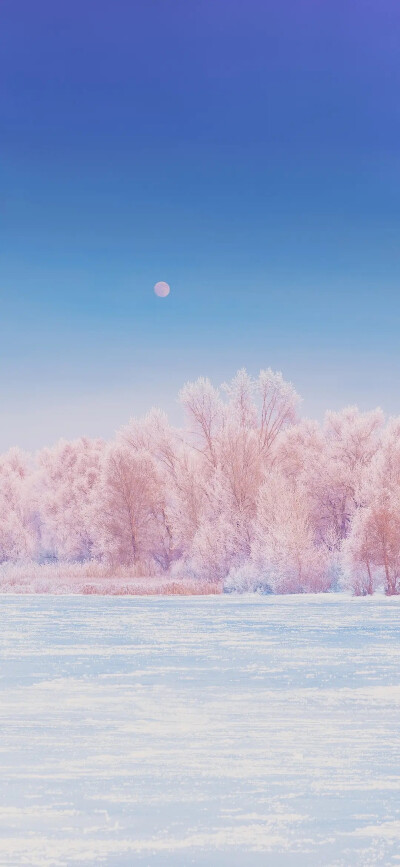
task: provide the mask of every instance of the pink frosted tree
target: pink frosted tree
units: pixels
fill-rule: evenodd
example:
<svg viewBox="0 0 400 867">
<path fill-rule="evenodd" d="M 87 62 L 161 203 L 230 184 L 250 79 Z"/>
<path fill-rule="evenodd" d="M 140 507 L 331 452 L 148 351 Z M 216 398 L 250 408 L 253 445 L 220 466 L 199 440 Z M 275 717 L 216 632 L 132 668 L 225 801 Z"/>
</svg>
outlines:
<svg viewBox="0 0 400 867">
<path fill-rule="evenodd" d="M 270 369 L 260 371 L 256 385 L 256 389 L 260 403 L 260 418 L 259 429 L 260 447 L 264 453 L 270 451 L 279 434 L 296 422 L 300 398 L 291 383 L 285 381 L 280 372 L 274 372 Z"/>
<path fill-rule="evenodd" d="M 329 532 L 334 533 L 340 541 L 347 535 L 352 517 L 360 504 L 357 493 L 374 456 L 378 451 L 383 420 L 383 414 L 380 409 L 362 414 L 356 407 L 350 407 L 336 413 L 330 412 L 326 414 L 324 429 L 325 448 L 321 456 L 323 460 L 315 464 L 315 472 L 310 471 L 311 483 L 314 487 L 316 506 L 319 516 L 320 533 L 322 538 Z"/>
<path fill-rule="evenodd" d="M 186 384 L 180 392 L 179 398 L 185 412 L 189 425 L 186 435 L 193 449 L 198 451 L 213 468 L 218 464 L 218 445 L 220 436 L 224 426 L 225 418 L 225 409 L 219 391 L 213 387 L 208 379 L 200 378 L 195 382 Z"/>
<path fill-rule="evenodd" d="M 364 509 L 360 509 L 353 518 L 349 535 L 343 542 L 341 552 L 341 561 L 344 574 L 342 580 L 342 588 L 351 590 L 356 596 L 372 595 L 379 583 L 377 571 L 373 562 L 374 558 L 369 531 L 370 516 Z"/>
<path fill-rule="evenodd" d="M 189 551 L 188 567 L 197 577 L 219 581 L 225 578 L 231 568 L 244 562 L 250 555 L 251 537 L 251 526 L 247 501 L 241 502 L 236 499 L 232 482 L 221 468 L 217 468 L 206 486 L 197 528 Z"/>
<path fill-rule="evenodd" d="M 129 423 L 120 430 L 117 435 L 117 441 L 136 452 L 145 450 L 150 454 L 164 472 L 168 478 L 173 476 L 178 459 L 182 438 L 176 430 L 170 426 L 166 414 L 160 410 L 153 408 L 146 416 L 138 419 L 132 418 Z"/>
<path fill-rule="evenodd" d="M 38 542 L 37 519 L 35 513 L 35 504 L 32 483 L 32 468 L 28 456 L 18 449 L 14 448 L 0 456 L 0 562 L 10 561 L 14 562 L 31 559 L 36 555 Z"/>
<path fill-rule="evenodd" d="M 182 433 L 170 426 L 164 413 L 154 409 L 146 416 L 138 420 L 134 419 L 118 433 L 117 440 L 133 454 L 145 450 L 151 457 L 157 470 L 158 486 L 159 484 L 157 517 L 162 541 L 161 552 L 157 552 L 157 560 L 165 569 L 188 552 L 198 527 L 201 505 L 204 498 L 204 474 L 209 475 L 210 469 L 208 461 L 198 450 L 188 446 Z"/>
<path fill-rule="evenodd" d="M 264 576 L 264 582 L 275 592 L 281 593 L 296 592 L 319 592 L 328 590 L 331 583 L 329 555 L 326 549 L 316 544 L 310 510 L 310 504 L 308 494 L 302 483 L 295 484 L 275 471 L 268 475 L 259 492 L 257 515 L 255 525 L 255 538 L 252 548 L 252 558 L 259 576 Z"/>
<path fill-rule="evenodd" d="M 383 416 L 380 410 L 361 414 L 357 408 L 351 407 L 336 413 L 327 413 L 323 427 L 314 422 L 305 420 L 290 429 L 280 438 L 275 451 L 275 465 L 280 467 L 285 476 L 295 481 L 300 479 L 309 493 L 311 518 L 318 543 L 326 546 L 329 551 L 338 550 L 349 531 L 352 519 L 360 505 L 358 493 L 362 481 L 379 447 Z"/>
<path fill-rule="evenodd" d="M 220 578 L 233 567 L 242 564 L 250 555 L 257 498 L 265 467 L 271 459 L 273 445 L 280 432 L 294 422 L 299 399 L 291 385 L 284 382 L 282 376 L 269 370 L 261 371 L 257 379 L 252 379 L 243 368 L 236 375 L 232 381 L 222 387 L 226 400 L 208 381 L 201 379 L 194 383 L 187 384 L 181 393 L 181 399 L 189 421 L 188 443 L 200 457 L 199 478 L 204 494 L 198 518 L 198 524 L 188 556 L 192 567 L 200 574 Z M 212 553 L 206 556 L 207 539 Z"/>
<path fill-rule="evenodd" d="M 92 440 L 85 437 L 71 442 L 62 440 L 52 448 L 41 451 L 38 456 L 38 471 L 36 485 L 42 528 L 42 552 L 55 555 L 58 559 L 75 561 L 90 559 L 93 553 L 93 536 L 87 511 L 92 493 L 98 481 L 102 456 L 105 446 L 102 440 Z"/>
<path fill-rule="evenodd" d="M 394 419 L 389 424 L 382 437 L 381 446 L 376 452 L 359 485 L 357 496 L 360 502 L 360 508 L 352 523 L 351 531 L 343 552 L 344 564 L 355 592 L 358 588 L 359 575 L 363 575 L 363 585 L 373 589 L 380 575 L 387 595 L 400 594 L 400 419 Z"/>
<path fill-rule="evenodd" d="M 0 562 L 49 557 L 70 561 L 101 560 L 139 570 L 146 565 L 176 575 L 247 587 L 268 586 L 276 592 L 323 590 L 335 585 L 337 566 L 341 562 L 349 586 L 357 593 L 370 593 L 382 581 L 387 593 L 400 592 L 400 421 L 393 420 L 384 431 L 381 410 L 363 413 L 353 407 L 327 414 L 323 425 L 297 418 L 299 399 L 292 385 L 268 368 L 254 378 L 241 368 L 230 382 L 217 389 L 205 378 L 185 385 L 180 394 L 187 424 L 182 430 L 171 427 L 165 414 L 155 409 L 142 419 L 132 419 L 110 444 L 85 438 L 60 443 L 39 453 L 35 462 L 15 450 L 0 458 Z"/>
<path fill-rule="evenodd" d="M 228 400 L 222 400 L 220 391 L 214 388 L 208 380 L 202 378 L 193 383 L 186 384 L 179 395 L 189 422 L 189 433 L 193 438 L 192 442 L 214 467 L 219 463 L 219 445 L 227 423 L 239 430 L 246 430 L 255 432 L 258 442 L 259 450 L 265 454 L 269 452 L 279 433 L 296 421 L 300 399 L 292 385 L 284 380 L 281 373 L 270 370 L 261 370 L 257 379 L 250 378 L 245 369 L 240 369 L 230 383 L 223 384 L 222 388 Z"/>
<path fill-rule="evenodd" d="M 92 503 L 87 513 L 93 529 L 95 552 L 104 559 L 114 564 L 133 565 L 156 557 L 161 545 L 159 512 L 162 501 L 157 470 L 150 454 L 144 450 L 135 451 L 117 442 L 108 446 L 104 455 L 98 482 L 93 492 Z"/>
</svg>

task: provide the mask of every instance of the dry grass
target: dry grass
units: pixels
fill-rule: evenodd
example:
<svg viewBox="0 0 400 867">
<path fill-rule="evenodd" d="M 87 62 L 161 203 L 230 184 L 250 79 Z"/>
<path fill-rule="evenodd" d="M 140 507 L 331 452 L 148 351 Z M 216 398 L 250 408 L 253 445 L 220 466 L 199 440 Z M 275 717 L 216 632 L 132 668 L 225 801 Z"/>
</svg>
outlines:
<svg viewBox="0 0 400 867">
<path fill-rule="evenodd" d="M 84 563 L 60 563 L 39 565 L 34 563 L 16 564 L 3 564 L 0 568 L 0 593 L 12 593 L 23 594 L 34 593 L 104 595 L 213 595 L 222 593 L 222 586 L 218 583 L 199 581 L 188 578 L 172 578 L 164 573 L 157 573 L 153 564 L 141 563 L 132 568 L 119 566 L 115 567 L 95 561 Z"/>
</svg>

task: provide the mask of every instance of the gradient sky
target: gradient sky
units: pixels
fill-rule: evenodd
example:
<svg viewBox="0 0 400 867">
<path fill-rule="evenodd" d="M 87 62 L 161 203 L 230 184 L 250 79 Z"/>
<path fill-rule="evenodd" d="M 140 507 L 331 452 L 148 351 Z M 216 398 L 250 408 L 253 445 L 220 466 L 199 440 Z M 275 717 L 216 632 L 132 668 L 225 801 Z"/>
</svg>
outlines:
<svg viewBox="0 0 400 867">
<path fill-rule="evenodd" d="M 324 409 L 357 402 L 364 409 L 380 404 L 388 413 L 400 413 L 399 242 L 400 216 L 400 5 L 397 0 L 128 0 L 35 0 L 3 0 L 0 7 L 1 115 L 0 449 L 16 443 L 28 449 L 80 434 L 109 436 L 130 417 L 159 404 L 178 421 L 176 394 L 182 382 L 205 374 L 220 383 L 243 365 L 255 374 L 261 366 L 281 369 L 303 395 L 303 414 L 322 416 Z M 157 299 L 151 289 L 161 279 L 171 283 L 170 297 Z"/>
</svg>

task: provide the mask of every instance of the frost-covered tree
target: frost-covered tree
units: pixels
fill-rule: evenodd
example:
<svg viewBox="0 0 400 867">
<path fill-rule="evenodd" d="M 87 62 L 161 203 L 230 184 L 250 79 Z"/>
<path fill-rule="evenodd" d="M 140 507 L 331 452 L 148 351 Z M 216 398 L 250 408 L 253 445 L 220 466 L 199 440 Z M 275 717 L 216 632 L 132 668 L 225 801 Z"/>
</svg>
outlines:
<svg viewBox="0 0 400 867">
<path fill-rule="evenodd" d="M 252 379 L 243 368 L 231 382 L 222 386 L 223 398 L 208 380 L 201 379 L 194 383 L 187 384 L 181 393 L 181 399 L 189 420 L 188 443 L 200 456 L 199 471 L 199 483 L 203 491 L 202 506 L 198 514 L 198 525 L 188 557 L 199 573 L 209 569 L 212 576 L 223 577 L 232 567 L 242 564 L 250 554 L 257 499 L 265 468 L 272 459 L 272 447 L 279 434 L 295 421 L 299 398 L 291 385 L 284 382 L 282 376 L 269 370 L 261 371 L 257 379 Z M 207 538 L 213 553 L 209 559 L 204 556 Z"/>
<path fill-rule="evenodd" d="M 324 423 L 298 419 L 299 396 L 279 373 L 263 369 L 255 379 L 243 369 L 217 390 L 206 378 L 185 385 L 180 394 L 186 424 L 181 430 L 171 426 L 165 414 L 155 408 L 143 418 L 133 419 L 118 432 L 112 444 L 84 438 L 42 450 L 34 459 L 15 450 L 0 458 L 0 562 L 53 558 L 62 561 L 89 561 L 94 558 L 116 566 L 134 567 L 136 574 L 143 564 L 174 576 L 189 576 L 242 589 L 263 588 L 278 592 L 324 590 L 336 586 L 338 563 L 342 569 L 342 583 L 357 593 L 370 593 L 381 583 L 388 594 L 400 592 L 400 420 L 391 421 L 385 429 L 381 410 L 363 413 L 354 407 L 327 413 Z"/>
<path fill-rule="evenodd" d="M 32 469 L 29 457 L 16 447 L 0 456 L 0 562 L 10 561 L 14 562 L 33 558 L 37 551 L 38 540 L 37 523 L 32 483 Z"/>
<path fill-rule="evenodd" d="M 324 426 L 305 420 L 286 431 L 280 439 L 275 450 L 275 465 L 280 467 L 288 479 L 301 480 L 309 495 L 311 513 L 316 539 L 330 550 L 339 550 L 343 539 L 347 536 L 353 516 L 360 505 L 359 490 L 363 479 L 379 447 L 383 416 L 380 410 L 362 414 L 356 407 L 349 407 L 337 413 L 327 413 Z"/>
<path fill-rule="evenodd" d="M 359 509 L 353 518 L 349 534 L 342 544 L 341 553 L 341 561 L 343 569 L 342 587 L 353 592 L 356 596 L 364 596 L 373 594 L 379 582 L 379 577 L 373 561 L 373 554 L 368 524 L 371 516 L 364 510 Z"/>
<path fill-rule="evenodd" d="M 257 514 L 255 524 L 255 538 L 252 548 L 252 558 L 259 574 L 263 574 L 265 583 L 275 592 L 318 592 L 328 590 L 331 582 L 329 557 L 326 549 L 316 543 L 310 509 L 310 503 L 307 491 L 302 483 L 295 484 L 275 471 L 268 475 L 259 492 Z"/>
<path fill-rule="evenodd" d="M 363 479 L 379 446 L 383 415 L 380 410 L 362 413 L 355 407 L 350 407 L 336 413 L 330 412 L 326 414 L 323 432 L 324 438 L 324 448 L 320 454 L 320 458 L 310 469 L 310 483 L 314 496 L 320 536 L 324 541 L 333 535 L 340 541 L 347 536 L 352 517 L 360 504 L 358 494 Z"/>
<path fill-rule="evenodd" d="M 203 476 L 210 473 L 208 462 L 197 450 L 188 446 L 182 433 L 171 427 L 164 413 L 154 409 L 142 419 L 134 419 L 117 434 L 117 441 L 134 454 L 145 451 L 150 455 L 157 470 L 158 494 L 158 503 L 157 518 L 159 526 L 160 536 L 163 540 L 162 548 L 155 555 L 158 562 L 165 568 L 187 553 L 198 527 L 201 504 L 204 494 Z"/>
<path fill-rule="evenodd" d="M 56 556 L 59 560 L 88 560 L 93 554 L 93 535 L 88 513 L 88 506 L 99 477 L 101 461 L 105 446 L 104 441 L 81 438 L 70 442 L 62 440 L 53 447 L 42 450 L 38 456 L 38 469 L 36 488 L 41 519 L 42 553 Z"/>
<path fill-rule="evenodd" d="M 92 501 L 88 509 L 88 519 L 91 524 L 96 554 L 113 563 L 132 565 L 156 556 L 160 546 L 160 526 L 159 522 L 160 490 L 156 467 L 150 454 L 144 450 L 134 451 L 128 447 L 118 443 L 113 443 L 107 447 L 102 460 L 100 474 L 92 495 Z"/>
<path fill-rule="evenodd" d="M 344 563 L 351 582 L 357 593 L 357 583 L 359 574 L 363 576 L 363 585 L 373 589 L 380 576 L 387 596 L 400 593 L 400 419 L 394 419 L 389 424 L 382 437 L 380 448 L 376 452 L 359 484 L 357 495 L 360 502 L 360 508 L 353 522 L 347 543 L 344 547 Z"/>
</svg>

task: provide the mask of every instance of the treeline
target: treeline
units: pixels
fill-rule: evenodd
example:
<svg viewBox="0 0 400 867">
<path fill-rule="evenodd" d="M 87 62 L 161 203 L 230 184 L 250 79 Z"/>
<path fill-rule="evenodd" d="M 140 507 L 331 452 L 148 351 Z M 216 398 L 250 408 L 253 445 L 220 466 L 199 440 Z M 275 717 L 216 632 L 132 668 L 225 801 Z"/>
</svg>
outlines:
<svg viewBox="0 0 400 867">
<path fill-rule="evenodd" d="M 232 381 L 216 390 L 206 378 L 184 386 L 179 397 L 187 420 L 182 430 L 171 427 L 166 416 L 156 409 L 120 430 L 112 442 L 82 438 L 71 442 L 63 441 L 32 456 L 15 449 L 0 457 L 0 562 L 5 563 L 71 563 L 100 562 L 112 568 L 126 567 L 145 574 L 220 583 L 227 589 L 272 591 L 277 593 L 325 591 L 345 586 L 357 594 L 370 594 L 379 586 L 388 594 L 400 593 L 400 418 L 386 422 L 380 410 L 364 413 L 354 407 L 327 413 L 323 424 L 298 418 L 299 398 L 292 385 L 271 370 L 263 370 L 255 380 L 241 369 Z"/>
</svg>

